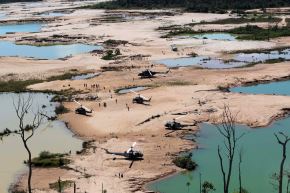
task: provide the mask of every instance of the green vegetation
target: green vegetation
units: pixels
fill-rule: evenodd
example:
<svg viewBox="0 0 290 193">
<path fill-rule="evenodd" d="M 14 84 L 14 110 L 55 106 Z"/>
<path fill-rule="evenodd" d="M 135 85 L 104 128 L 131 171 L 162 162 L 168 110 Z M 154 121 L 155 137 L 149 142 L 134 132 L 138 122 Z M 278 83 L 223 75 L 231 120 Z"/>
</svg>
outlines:
<svg viewBox="0 0 290 193">
<path fill-rule="evenodd" d="M 105 41 L 104 42 L 105 45 L 115 47 L 121 45 L 125 45 L 129 42 L 128 41 L 120 40 L 114 40 L 110 39 Z"/>
<path fill-rule="evenodd" d="M 194 161 L 193 162 L 191 158 L 192 154 L 190 153 L 191 154 L 176 157 L 173 161 L 173 163 L 177 166 L 181 168 L 186 169 L 191 171 L 192 170 L 196 170 L 194 169 L 198 166 L 197 165 Z"/>
<path fill-rule="evenodd" d="M 113 1 L 103 2 L 97 4 L 84 7 L 84 8 L 101 9 L 113 9 L 144 8 L 148 9 L 165 8 L 182 8 L 189 11 L 202 12 L 208 12 L 225 13 L 225 10 L 233 9 L 236 10 L 242 10 L 258 8 L 277 7 L 289 6 L 290 2 L 287 0 L 254 0 L 256 1 L 248 0 L 241 1 L 239 0 L 153 0 L 155 1 L 149 0 L 117 0 Z"/>
<path fill-rule="evenodd" d="M 115 51 L 111 50 L 107 50 L 103 56 L 102 59 L 105 60 L 114 60 L 117 56 L 121 55 L 121 53 L 119 49 L 117 49 L 119 48 L 115 49 Z"/>
<path fill-rule="evenodd" d="M 38 2 L 42 0 L 0 0 L 0 4 L 9 3 L 24 2 Z"/>
<path fill-rule="evenodd" d="M 238 35 L 237 39 L 248 40 L 267 40 L 273 38 L 281 37 L 286 36 L 290 36 L 290 29 L 287 27 L 278 28 L 277 26 L 273 27 L 271 27 L 268 29 L 263 28 L 253 25 L 248 25 L 244 27 L 240 27 L 230 30 L 227 31 L 227 32 Z"/>
<path fill-rule="evenodd" d="M 14 92 L 18 93 L 20 92 L 24 92 L 28 91 L 27 87 L 31 85 L 41 83 L 46 81 L 50 81 L 63 80 L 71 79 L 73 76 L 87 74 L 85 73 L 80 73 L 78 72 L 73 69 L 71 71 L 60 75 L 52 76 L 48 78 L 45 80 L 38 79 L 20 80 L 14 80 L 4 81 L 0 81 L 0 92 Z"/>
<path fill-rule="evenodd" d="M 69 112 L 69 108 L 68 110 L 62 103 L 60 104 L 57 106 L 56 105 L 55 112 L 57 115 L 60 114 L 64 114 Z"/>
<path fill-rule="evenodd" d="M 171 80 L 173 81 L 168 81 L 167 80 L 166 85 L 171 86 L 184 86 L 193 84 L 190 82 L 180 80 Z"/>
<path fill-rule="evenodd" d="M 192 28 L 188 27 L 175 27 L 175 28 L 171 30 L 166 34 L 160 37 L 163 38 L 167 38 L 179 35 L 189 35 L 200 34 L 203 32 L 199 31 L 194 31 Z M 215 32 L 213 31 L 207 31 L 207 33 L 211 32 Z"/>
<path fill-rule="evenodd" d="M 53 183 L 51 183 L 49 185 L 50 189 L 52 189 L 58 191 L 59 191 L 59 186 L 62 192 L 63 191 L 67 188 L 72 187 L 74 183 L 74 181 L 70 180 L 61 181 L 61 180 Z"/>
<path fill-rule="evenodd" d="M 26 193 L 26 191 L 24 190 L 12 190 L 12 192 L 10 193 Z"/>
<path fill-rule="evenodd" d="M 74 72 L 70 71 L 72 72 L 67 72 L 63 74 L 54 76 L 52 76 L 46 79 L 46 81 L 50 81 L 61 80 L 65 80 L 70 79 L 74 76 L 79 75 L 83 75 L 88 73 L 80 73 Z"/>
<path fill-rule="evenodd" d="M 22 80 L 24 81 L 19 80 L 1 81 L 0 82 L 0 92 L 23 92 L 27 91 L 26 87 L 30 85 L 31 85 L 43 82 L 42 80 L 33 79 L 31 80 Z"/>
<path fill-rule="evenodd" d="M 51 153 L 47 151 L 44 151 L 39 154 L 39 157 L 33 158 L 32 161 L 33 166 L 38 167 L 59 167 L 64 166 L 70 163 L 70 160 L 64 157 L 68 154 L 65 154 Z"/>
<path fill-rule="evenodd" d="M 166 38 L 179 35 L 191 35 L 207 33 L 213 33 L 217 32 L 228 33 L 233 34 L 237 36 L 237 39 L 244 40 L 268 40 L 272 38 L 276 38 L 281 37 L 290 36 L 290 28 L 288 27 L 280 27 L 276 26 L 268 28 L 269 29 L 258 27 L 260 26 L 252 25 L 248 25 L 246 26 L 240 27 L 228 30 L 222 31 L 195 31 L 190 28 L 191 27 L 186 27 L 174 28 L 176 29 L 170 31 L 166 34 L 162 36 L 162 38 Z"/>
<path fill-rule="evenodd" d="M 269 59 L 264 62 L 264 63 L 269 64 L 280 63 L 288 60 L 284 59 L 286 58 L 278 58 L 276 59 Z"/>
<path fill-rule="evenodd" d="M 202 187 L 202 191 L 200 192 L 204 193 L 208 193 L 212 191 L 215 191 L 216 190 L 214 186 L 211 182 L 205 181 L 204 183 L 203 181 Z"/>
<path fill-rule="evenodd" d="M 214 21 L 206 22 L 200 22 L 203 24 L 235 24 L 252 23 L 265 22 L 276 23 L 281 22 L 281 18 L 273 17 L 269 15 L 258 15 L 260 16 L 247 17 L 243 17 L 245 16 L 238 18 L 228 18 Z"/>
</svg>

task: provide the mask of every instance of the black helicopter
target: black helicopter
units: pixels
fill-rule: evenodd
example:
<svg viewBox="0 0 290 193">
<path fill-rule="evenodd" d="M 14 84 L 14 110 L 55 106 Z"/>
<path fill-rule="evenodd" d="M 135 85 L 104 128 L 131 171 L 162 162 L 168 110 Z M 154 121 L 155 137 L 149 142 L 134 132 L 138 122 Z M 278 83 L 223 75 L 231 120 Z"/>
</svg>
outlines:
<svg viewBox="0 0 290 193">
<path fill-rule="evenodd" d="M 130 160 L 132 161 L 129 167 L 130 169 L 132 166 L 134 161 L 139 160 L 143 160 L 143 154 L 142 152 L 133 150 L 133 149 L 136 144 L 136 143 L 135 141 L 132 145 L 127 151 L 123 152 L 110 152 L 109 150 L 105 149 L 104 149 L 108 155 L 109 154 L 116 155 L 125 157 L 125 159 Z"/>
<path fill-rule="evenodd" d="M 148 103 L 150 102 L 152 97 L 149 98 L 149 99 L 145 97 L 140 94 L 135 92 L 135 91 L 130 90 L 131 92 L 137 95 L 137 96 L 132 99 L 133 104 L 134 103 L 146 105 L 150 105 Z"/>
<path fill-rule="evenodd" d="M 73 101 L 79 105 L 79 107 L 75 109 L 75 112 L 76 114 L 87 115 L 93 112 L 92 111 L 92 110 L 84 106 L 80 103 L 77 101 L 75 100 Z"/>
<path fill-rule="evenodd" d="M 172 132 L 179 130 L 181 130 L 186 127 L 195 126 L 196 124 L 197 123 L 189 124 L 183 124 L 176 121 L 177 120 L 186 116 L 188 115 L 184 115 L 177 118 L 174 118 L 173 121 L 167 121 L 165 124 L 165 129 L 170 130 L 172 130 Z"/>
<path fill-rule="evenodd" d="M 138 74 L 139 77 L 142 78 L 150 78 L 148 79 L 153 78 L 154 78 L 156 74 L 166 74 L 171 70 L 169 70 L 166 72 L 158 72 L 152 71 L 148 69 L 145 70 Z"/>
</svg>

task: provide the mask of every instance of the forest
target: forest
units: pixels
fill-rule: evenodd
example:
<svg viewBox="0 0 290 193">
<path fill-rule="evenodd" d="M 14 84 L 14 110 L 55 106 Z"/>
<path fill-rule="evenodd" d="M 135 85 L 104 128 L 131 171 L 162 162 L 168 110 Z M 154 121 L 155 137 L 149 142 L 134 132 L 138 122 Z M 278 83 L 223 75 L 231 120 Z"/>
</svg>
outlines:
<svg viewBox="0 0 290 193">
<path fill-rule="evenodd" d="M 0 4 L 10 3 L 23 2 L 33 2 L 42 1 L 40 0 L 0 0 Z"/>
<path fill-rule="evenodd" d="M 93 5 L 91 8 L 118 9 L 116 8 L 144 8 L 148 9 L 163 8 L 182 8 L 188 11 L 201 12 L 218 12 L 218 11 L 222 12 L 229 9 L 236 10 L 242 10 L 259 8 L 276 7 L 282 7 L 290 5 L 290 0 L 242 0 L 244 1 L 238 0 L 116 0 L 114 1 L 104 2 Z"/>
</svg>

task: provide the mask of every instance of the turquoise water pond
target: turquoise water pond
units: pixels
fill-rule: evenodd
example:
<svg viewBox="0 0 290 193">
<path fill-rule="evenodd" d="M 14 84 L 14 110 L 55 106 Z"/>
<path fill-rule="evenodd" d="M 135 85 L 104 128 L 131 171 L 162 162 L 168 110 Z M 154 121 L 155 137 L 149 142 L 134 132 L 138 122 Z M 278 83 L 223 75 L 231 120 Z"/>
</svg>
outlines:
<svg viewBox="0 0 290 193">
<path fill-rule="evenodd" d="M 68 130 L 63 122 L 55 121 L 49 122 L 45 121 L 41 127 L 36 132 L 34 136 L 29 143 L 34 157 L 38 156 L 39 153 L 44 150 L 56 153 L 67 153 L 71 150 L 73 154 L 82 147 L 82 140 L 73 137 L 74 134 Z M 9 185 L 13 182 L 16 176 L 27 169 L 23 163 L 27 156 L 26 152 L 21 142 L 20 136 L 16 135 L 11 135 L 0 140 L 0 155 L 1 153 L 0 162 L 1 160 L 0 169 L 0 192 L 8 192 Z M 13 130 L 17 129 L 18 122 L 13 105 L 13 99 L 17 99 L 17 94 L 5 93 L 0 95 L 0 103 L 1 107 L 0 112 L 0 120 L 1 124 L 0 131 L 6 128 Z M 52 116 L 54 115 L 54 109 L 56 104 L 50 102 L 52 95 L 37 93 L 32 94 L 33 100 L 33 104 L 32 109 L 36 112 L 39 106 L 47 115 Z M 33 115 L 29 112 L 26 120 L 31 120 Z M 21 94 L 27 99 L 28 94 Z M 41 108 L 43 104 L 46 108 Z"/>
<path fill-rule="evenodd" d="M 93 45 L 79 44 L 63 45 L 41 46 L 42 47 L 37 46 L 27 45 L 18 45 L 12 42 L 6 41 L 0 41 L 0 56 L 12 56 L 25 57 L 29 57 L 39 59 L 55 59 L 64 58 L 69 56 L 84 53 L 103 48 L 101 46 Z"/>
<path fill-rule="evenodd" d="M 3 35 L 9 33 L 26 32 L 40 32 L 42 25 L 41 23 L 27 23 L 23 24 L 14 24 L 0 25 L 0 35 Z M 1 18 L 1 14 L 0 16 Z"/>
<path fill-rule="evenodd" d="M 0 19 L 5 19 L 6 18 L 6 14 L 4 13 L 0 13 Z"/>
<path fill-rule="evenodd" d="M 196 57 L 186 57 L 170 59 L 165 59 L 154 62 L 158 64 L 163 64 L 170 68 L 179 67 L 195 66 L 205 68 L 217 68 L 222 69 L 239 67 L 247 64 L 244 62 L 236 61 L 226 62 L 222 61 L 224 60 L 207 57 L 202 56 L 198 56 Z"/>
<path fill-rule="evenodd" d="M 276 192 L 273 187 L 271 177 L 273 173 L 278 171 L 282 152 L 281 148 L 277 143 L 273 133 L 283 131 L 290 136 L 290 118 L 275 122 L 275 123 L 267 128 L 251 129 L 245 126 L 239 125 L 238 128 L 239 133 L 245 133 L 245 135 L 241 141 L 240 146 L 243 150 L 243 155 L 244 159 L 242 165 L 243 186 L 251 193 L 269 193 Z M 223 145 L 223 139 L 214 126 L 209 124 L 201 124 L 201 131 L 197 141 L 200 145 L 200 149 L 191 151 L 193 154 L 192 159 L 198 163 L 198 169 L 193 172 L 189 172 L 181 173 L 172 177 L 167 178 L 151 184 L 149 186 L 150 189 L 164 193 L 187 193 L 187 188 L 186 183 L 190 181 L 190 193 L 199 193 L 199 173 L 202 173 L 202 179 L 212 182 L 215 186 L 216 190 L 215 193 L 222 193 L 222 181 L 217 154 L 217 145 Z M 237 173 L 233 173 L 231 192 L 238 190 L 238 180 Z M 285 165 L 287 169 L 290 169 L 289 157 Z M 235 167 L 234 171 L 237 171 L 237 161 L 234 167 Z M 287 154 L 290 155 L 290 148 L 288 148 Z"/>
<path fill-rule="evenodd" d="M 238 53 L 233 56 L 232 60 L 226 61 L 225 61 L 221 59 L 213 58 L 205 56 L 187 57 L 176 58 L 170 59 L 164 59 L 156 61 L 154 62 L 158 64 L 163 64 L 170 68 L 177 67 L 195 66 L 205 68 L 221 69 L 232 68 L 240 67 L 248 65 L 254 63 L 262 63 L 271 60 L 279 59 L 290 60 L 290 49 L 285 49 L 280 51 L 276 50 L 276 51 L 263 52 L 257 53 L 259 52 L 247 53 Z"/>
<path fill-rule="evenodd" d="M 235 87 L 230 89 L 231 92 L 238 92 L 252 94 L 274 94 L 279 93 L 279 95 L 285 95 L 290 96 L 290 81 L 288 80 L 286 81 L 273 82 L 269 83 L 261 84 L 249 86 L 245 86 Z"/>
<path fill-rule="evenodd" d="M 278 59 L 282 59 L 289 60 L 290 58 L 290 49 L 284 49 L 282 50 L 276 50 L 267 52 L 263 52 L 243 53 L 236 54 L 236 55 L 234 58 L 234 60 L 248 62 L 248 63 L 255 62 L 264 62 L 268 60 Z"/>
<path fill-rule="evenodd" d="M 219 40 L 233 41 L 236 40 L 236 37 L 230 34 L 226 33 L 210 33 L 206 34 L 202 34 L 194 35 L 192 37 L 199 39 L 204 39 Z"/>
<path fill-rule="evenodd" d="M 272 184 L 274 183 L 271 177 L 275 172 L 278 172 L 282 153 L 281 146 L 277 144 L 274 134 L 282 130 L 285 134 L 290 135 L 290 118 L 285 118 L 287 119 L 277 121 L 268 127 L 253 129 L 243 125 L 238 125 L 237 128 L 239 133 L 245 133 L 245 135 L 240 142 L 239 148 L 243 149 L 242 178 L 243 186 L 251 193 L 268 193 L 277 192 Z M 215 193 L 222 193 L 222 178 L 219 165 L 219 161 L 217 155 L 217 145 L 223 145 L 223 140 L 224 140 L 217 130 L 216 127 L 210 124 L 201 124 L 199 137 L 196 138 L 200 148 L 192 151 L 193 154 L 192 159 L 197 162 L 199 166 L 196 171 L 182 173 L 153 183 L 148 186 L 150 189 L 165 193 L 187 193 L 187 188 L 186 183 L 191 182 L 189 193 L 195 193 L 199 192 L 199 173 L 202 173 L 202 179 L 212 182 L 215 185 L 216 189 Z M 289 81 L 283 81 L 264 84 L 260 84 L 255 86 L 231 88 L 231 92 L 240 92 L 254 94 L 270 94 L 289 95 Z M 238 179 L 236 171 L 232 177 L 231 192 L 238 190 Z M 287 152 L 288 157 L 285 164 L 285 170 L 290 169 L 290 145 Z M 237 171 L 237 161 L 236 159 L 234 170 Z"/>
<path fill-rule="evenodd" d="M 48 12 L 40 14 L 40 16 L 55 17 L 60 17 L 65 15 L 65 13 L 61 12 Z"/>
</svg>

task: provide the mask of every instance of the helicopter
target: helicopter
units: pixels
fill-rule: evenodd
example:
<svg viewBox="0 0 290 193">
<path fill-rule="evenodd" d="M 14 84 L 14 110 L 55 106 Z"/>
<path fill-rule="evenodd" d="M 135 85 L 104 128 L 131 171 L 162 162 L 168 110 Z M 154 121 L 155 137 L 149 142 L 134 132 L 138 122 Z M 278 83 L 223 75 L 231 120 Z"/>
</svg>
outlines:
<svg viewBox="0 0 290 193">
<path fill-rule="evenodd" d="M 73 101 L 79 105 L 79 107 L 75 109 L 75 113 L 77 114 L 86 115 L 92 113 L 92 110 L 84 106 L 80 103 L 77 101 L 75 100 Z"/>
<path fill-rule="evenodd" d="M 151 97 L 148 99 L 140 94 L 135 92 L 135 91 L 130 90 L 130 92 L 131 92 L 137 95 L 137 96 L 133 98 L 132 102 L 135 103 L 140 104 L 149 105 L 148 103 L 150 102 L 152 97 Z"/>
<path fill-rule="evenodd" d="M 143 160 L 143 154 L 142 152 L 133 150 L 134 146 L 135 148 L 136 142 L 134 142 L 130 148 L 126 151 L 122 152 L 110 152 L 109 150 L 105 149 L 104 149 L 108 155 L 109 154 L 116 155 L 125 157 L 125 159 L 130 160 L 132 161 L 130 165 L 129 164 L 129 168 L 131 168 L 133 164 L 134 161 L 139 160 Z"/>
<path fill-rule="evenodd" d="M 183 124 L 175 121 L 182 118 L 188 115 L 183 115 L 179 117 L 173 119 L 173 121 L 167 121 L 165 124 L 165 129 L 174 131 L 181 130 L 185 127 L 195 126 L 196 124 L 197 123 L 189 124 Z"/>
<path fill-rule="evenodd" d="M 142 78 L 154 78 L 155 74 L 157 74 L 157 72 L 152 71 L 148 69 L 144 70 L 146 71 L 143 71 L 137 75 L 140 76 Z"/>
<path fill-rule="evenodd" d="M 139 77 L 142 78 L 150 78 L 148 79 L 153 78 L 154 78 L 156 74 L 166 74 L 171 70 L 169 70 L 166 72 L 158 72 L 152 71 L 148 69 L 145 70 L 138 74 Z"/>
</svg>

